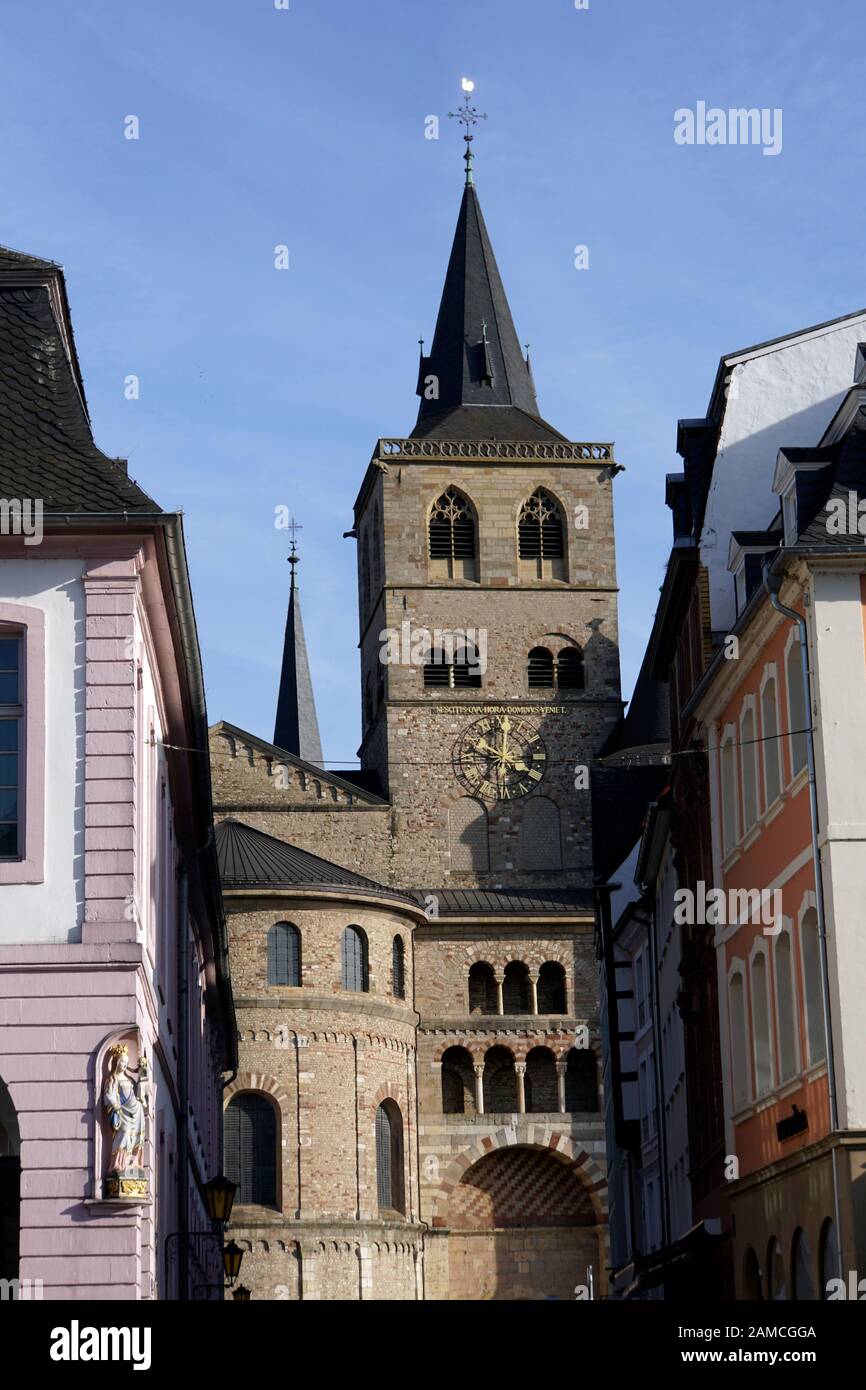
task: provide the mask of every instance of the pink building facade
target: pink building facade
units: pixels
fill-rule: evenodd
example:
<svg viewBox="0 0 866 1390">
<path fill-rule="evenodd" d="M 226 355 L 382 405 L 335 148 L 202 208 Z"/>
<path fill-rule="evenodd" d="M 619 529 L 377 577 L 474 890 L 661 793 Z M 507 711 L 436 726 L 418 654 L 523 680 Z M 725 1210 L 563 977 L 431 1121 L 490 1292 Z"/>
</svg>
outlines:
<svg viewBox="0 0 866 1390">
<path fill-rule="evenodd" d="M 52 264 L 0 250 L 0 1282 L 0 1296 L 57 1299 L 141 1299 L 213 1296 L 220 1283 L 217 1243 L 210 1240 L 200 1186 L 221 1171 L 221 1083 L 235 1065 L 235 1028 L 212 830 L 204 694 L 180 516 L 165 513 L 128 477 L 123 461 L 107 459 L 93 444 L 60 269 Z M 104 1103 L 109 1069 L 119 1056 L 127 1068 L 129 1104 L 122 1112 Z M 117 1149 L 131 1114 L 139 1147 Z"/>
</svg>

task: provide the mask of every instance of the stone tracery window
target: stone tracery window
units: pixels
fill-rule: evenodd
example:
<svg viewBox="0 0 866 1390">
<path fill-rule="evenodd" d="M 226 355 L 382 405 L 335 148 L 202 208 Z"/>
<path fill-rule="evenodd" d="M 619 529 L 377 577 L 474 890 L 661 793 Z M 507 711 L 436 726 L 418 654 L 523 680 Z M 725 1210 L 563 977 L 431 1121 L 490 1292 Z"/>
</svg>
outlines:
<svg viewBox="0 0 866 1390">
<path fill-rule="evenodd" d="M 476 543 L 477 529 L 474 509 L 468 499 L 455 488 L 449 487 L 435 502 L 430 514 L 428 527 L 430 570 L 434 577 L 477 580 L 478 576 L 477 547 Z"/>
<path fill-rule="evenodd" d="M 565 524 L 561 507 L 554 497 L 543 488 L 539 488 L 523 503 L 518 520 L 518 552 L 521 578 L 551 579 L 566 579 Z"/>
</svg>

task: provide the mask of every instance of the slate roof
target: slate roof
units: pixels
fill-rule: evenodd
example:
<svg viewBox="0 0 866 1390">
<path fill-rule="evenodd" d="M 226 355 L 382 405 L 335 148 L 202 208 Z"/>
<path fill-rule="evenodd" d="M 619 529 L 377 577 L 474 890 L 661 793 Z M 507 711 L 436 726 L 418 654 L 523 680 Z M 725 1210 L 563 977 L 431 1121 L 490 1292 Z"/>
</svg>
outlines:
<svg viewBox="0 0 866 1390">
<path fill-rule="evenodd" d="M 631 752 L 635 755 L 653 750 L 658 753 L 669 751 L 670 743 L 669 693 L 667 683 L 652 676 L 651 642 L 646 650 L 627 712 L 610 734 L 599 755 L 604 760 L 622 757 Z"/>
<path fill-rule="evenodd" d="M 413 437 L 486 438 L 493 432 L 498 439 L 560 439 L 564 438 L 540 418 L 531 370 L 521 349 L 475 187 L 470 184 L 465 187 L 445 280 L 431 351 L 420 358 L 418 388 L 421 404 Z M 425 398 L 425 379 L 433 376 L 438 381 L 438 399 Z"/>
<path fill-rule="evenodd" d="M 296 887 L 355 890 L 405 901 L 415 901 L 409 895 L 400 893 L 229 817 L 215 827 L 216 846 L 223 888 L 262 887 L 287 888 Z"/>
<path fill-rule="evenodd" d="M 300 605 L 299 593 L 295 580 L 295 569 L 293 565 L 273 744 L 316 766 L 320 766 L 323 761 L 322 750 Z"/>
<path fill-rule="evenodd" d="M 657 764 L 648 766 L 594 768 L 591 779 L 593 860 L 596 879 L 603 882 L 621 865 L 641 836 L 649 804 L 656 801 L 668 782 L 671 774 L 670 766 Z"/>
<path fill-rule="evenodd" d="M 489 890 L 485 889 L 436 889 L 420 890 L 414 895 L 420 904 L 426 907 L 428 898 L 436 899 L 439 917 L 453 916 L 498 915 L 502 916 L 537 915 L 545 913 L 573 913 L 591 914 L 595 905 L 592 890 L 575 888 L 555 889 L 539 888 Z"/>
<path fill-rule="evenodd" d="M 785 450 L 785 456 L 794 463 L 801 452 L 804 460 L 828 460 L 823 468 L 798 471 L 796 477 L 798 547 L 840 549 L 848 549 L 866 545 L 866 538 L 857 533 L 828 531 L 828 504 L 835 499 L 841 499 L 848 508 L 849 493 L 854 492 L 860 500 L 866 498 L 866 409 L 861 408 L 857 413 L 847 434 L 834 445 L 809 451 Z"/>
<path fill-rule="evenodd" d="M 71 326 L 67 317 L 61 326 L 57 315 L 65 315 L 65 291 L 61 269 L 52 263 L 0 247 L 0 497 L 41 499 L 46 512 L 91 512 L 95 513 L 160 512 L 158 505 L 127 476 L 125 462 L 108 458 L 94 444 L 72 341 Z"/>
</svg>

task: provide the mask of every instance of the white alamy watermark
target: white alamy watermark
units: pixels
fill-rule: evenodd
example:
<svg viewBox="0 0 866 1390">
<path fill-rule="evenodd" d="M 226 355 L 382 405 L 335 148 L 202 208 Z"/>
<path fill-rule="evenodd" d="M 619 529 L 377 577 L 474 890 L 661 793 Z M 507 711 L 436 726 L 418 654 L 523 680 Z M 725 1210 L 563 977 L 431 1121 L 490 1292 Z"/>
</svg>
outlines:
<svg viewBox="0 0 866 1390">
<path fill-rule="evenodd" d="M 436 629 L 415 626 L 408 620 L 404 620 L 399 628 L 386 628 L 381 630 L 378 637 L 380 643 L 379 660 L 384 665 L 416 666 L 441 665 L 464 665 L 469 673 L 483 675 L 487 669 L 487 630 L 474 628 Z"/>
<path fill-rule="evenodd" d="M 703 881 L 698 881 L 696 891 L 685 888 L 676 890 L 674 897 L 674 922 L 678 925 L 734 926 L 748 923 L 761 924 L 765 935 L 778 935 L 782 926 L 782 890 L 708 889 Z"/>
<path fill-rule="evenodd" d="M 83 1326 L 74 1318 L 68 1327 L 56 1326 L 51 1333 L 50 1358 L 56 1362 L 131 1362 L 135 1371 L 148 1370 L 151 1365 L 151 1328 L 146 1326 L 124 1327 L 107 1327 Z"/>
<path fill-rule="evenodd" d="M 829 535 L 837 535 L 866 536 L 866 499 L 860 499 L 856 491 L 848 490 L 847 498 L 837 497 L 829 499 L 827 503 L 826 529 Z"/>
<path fill-rule="evenodd" d="M 709 107 L 704 100 L 698 100 L 695 109 L 681 108 L 674 113 L 674 141 L 680 145 L 760 145 L 764 156 L 775 156 L 782 152 L 783 138 L 783 108 L 731 108 Z"/>
<path fill-rule="evenodd" d="M 12 499 L 0 498 L 0 536 L 14 535 L 23 536 L 25 545 L 40 545 L 43 539 L 43 517 L 44 509 L 42 499 Z"/>
<path fill-rule="evenodd" d="M 0 1302 L 11 1301 L 38 1301 L 43 1299 L 43 1279 L 16 1279 L 0 1279 Z"/>
</svg>

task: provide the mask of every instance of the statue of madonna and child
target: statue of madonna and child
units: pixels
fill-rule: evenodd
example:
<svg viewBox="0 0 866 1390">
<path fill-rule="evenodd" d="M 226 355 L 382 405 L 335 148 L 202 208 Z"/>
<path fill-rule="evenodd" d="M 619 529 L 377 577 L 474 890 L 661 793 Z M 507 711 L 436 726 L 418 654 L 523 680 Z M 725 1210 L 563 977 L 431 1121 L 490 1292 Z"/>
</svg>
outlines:
<svg viewBox="0 0 866 1390">
<path fill-rule="evenodd" d="M 112 1045 L 108 1052 L 108 1070 L 101 1098 L 112 1129 L 111 1161 L 103 1187 L 104 1196 L 110 1198 L 147 1198 L 149 1194 L 147 1175 L 143 1167 L 146 1117 L 149 1112 L 149 1064 L 144 1053 L 137 1068 L 130 1068 L 128 1044 L 120 1042 Z"/>
</svg>

